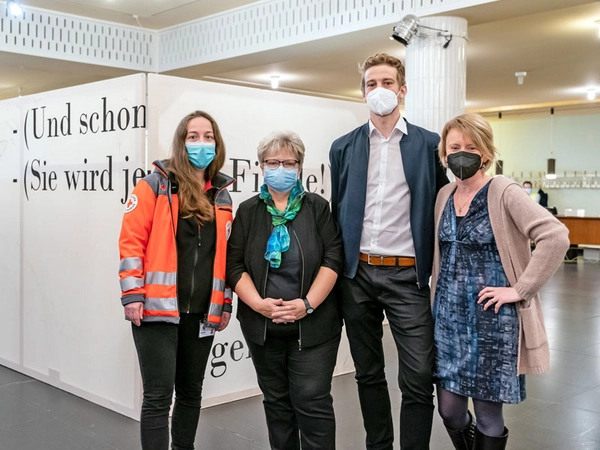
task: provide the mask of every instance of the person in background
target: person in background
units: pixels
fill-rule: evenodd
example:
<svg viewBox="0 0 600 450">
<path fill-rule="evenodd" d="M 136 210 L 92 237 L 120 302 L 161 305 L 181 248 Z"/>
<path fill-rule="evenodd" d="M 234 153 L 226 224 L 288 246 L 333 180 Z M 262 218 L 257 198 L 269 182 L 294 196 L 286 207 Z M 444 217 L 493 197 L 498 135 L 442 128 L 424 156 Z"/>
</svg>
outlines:
<svg viewBox="0 0 600 450">
<path fill-rule="evenodd" d="M 368 450 L 389 450 L 393 448 L 394 435 L 390 399 L 384 370 L 385 364 L 382 340 L 384 312 L 398 351 L 398 382 L 402 395 L 400 415 L 400 447 L 404 450 L 427 450 L 429 446 L 433 416 L 433 325 L 429 301 L 429 282 L 433 253 L 433 211 L 436 193 L 448 180 L 437 153 L 439 135 L 409 123 L 401 117 L 399 103 L 407 94 L 404 65 L 396 58 L 384 53 L 371 56 L 362 65 L 361 91 L 370 111 L 369 122 L 334 141 L 330 151 L 332 194 L 332 210 L 341 230 L 344 246 L 344 274 L 339 283 L 340 302 L 355 368 L 360 402 Z"/>
<path fill-rule="evenodd" d="M 258 147 L 258 159 L 265 178 L 259 194 L 242 203 L 237 211 L 228 247 L 227 280 L 239 297 L 238 316 L 243 334 L 248 344 L 264 399 L 264 406 L 271 448 L 277 450 L 335 450 L 335 420 L 331 392 L 331 382 L 341 335 L 341 316 L 332 290 L 342 267 L 341 239 L 326 200 L 315 194 L 305 192 L 299 177 L 305 154 L 304 144 L 295 132 L 276 132 L 262 140 Z"/>
<path fill-rule="evenodd" d="M 530 181 L 524 181 L 522 184 L 523 189 L 525 190 L 530 197 L 530 198 L 534 200 L 538 203 L 540 203 L 540 196 L 539 192 L 534 194 L 532 184 Z"/>
<path fill-rule="evenodd" d="M 185 116 L 176 128 L 172 143 L 171 156 L 167 161 L 154 161 L 155 171 L 137 184 L 126 204 L 119 241 L 120 257 L 119 273 L 125 317 L 131 322 L 143 383 L 143 398 L 140 423 L 142 450 L 167 450 L 169 446 L 169 413 L 175 388 L 175 402 L 172 414 L 171 445 L 173 450 L 193 450 L 200 411 L 204 375 L 215 331 L 221 331 L 228 325 L 231 309 L 231 296 L 225 286 L 226 251 L 228 234 L 232 224 L 232 202 L 226 187 L 233 183 L 233 179 L 219 172 L 225 162 L 225 147 L 217 122 L 204 111 L 196 111 Z"/>
<path fill-rule="evenodd" d="M 508 433 L 503 417 L 503 405 L 518 403 L 525 399 L 525 374 L 541 374 L 549 368 L 549 350 L 542 313 L 539 291 L 560 265 L 569 246 L 568 231 L 561 223 L 537 203 L 531 201 L 519 184 L 502 176 L 490 177 L 485 173 L 494 163 L 496 155 L 491 125 L 478 114 L 464 114 L 449 121 L 443 129 L 439 148 L 440 158 L 456 177 L 456 181 L 444 187 L 439 194 L 435 206 L 436 240 L 432 280 L 432 297 L 435 326 L 436 362 L 434 375 L 437 383 L 438 409 L 455 448 L 461 450 L 497 450 L 506 448 Z M 475 417 L 468 410 L 469 397 L 473 402 Z M 530 239 L 536 246 L 531 254 Z"/>
</svg>

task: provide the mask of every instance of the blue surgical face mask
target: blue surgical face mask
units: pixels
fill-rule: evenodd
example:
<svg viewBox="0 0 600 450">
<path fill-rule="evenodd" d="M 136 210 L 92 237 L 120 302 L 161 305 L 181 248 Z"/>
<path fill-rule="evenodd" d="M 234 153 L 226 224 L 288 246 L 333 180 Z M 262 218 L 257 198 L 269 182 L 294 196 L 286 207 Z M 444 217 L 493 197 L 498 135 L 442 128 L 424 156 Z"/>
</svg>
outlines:
<svg viewBox="0 0 600 450">
<path fill-rule="evenodd" d="M 267 167 L 264 167 L 264 181 L 268 187 L 277 192 L 282 193 L 289 192 L 295 185 L 298 175 L 298 168 L 287 169 L 280 165 L 277 169 L 271 169 Z"/>
<path fill-rule="evenodd" d="M 525 190 L 527 193 L 527 194 L 531 195 L 532 193 L 532 188 L 525 188 Z"/>
<path fill-rule="evenodd" d="M 209 142 L 198 142 L 194 143 L 190 142 L 186 142 L 186 147 L 188 154 L 188 158 L 191 164 L 198 169 L 202 170 L 209 166 L 213 160 L 215 156 L 215 143 Z"/>
</svg>

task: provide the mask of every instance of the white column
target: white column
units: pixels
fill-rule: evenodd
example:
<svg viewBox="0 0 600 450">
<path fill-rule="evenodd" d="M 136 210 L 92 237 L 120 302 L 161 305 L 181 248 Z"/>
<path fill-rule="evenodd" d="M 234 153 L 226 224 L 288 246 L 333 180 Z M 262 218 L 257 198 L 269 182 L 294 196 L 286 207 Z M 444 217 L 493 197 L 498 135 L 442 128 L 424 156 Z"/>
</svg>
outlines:
<svg viewBox="0 0 600 450">
<path fill-rule="evenodd" d="M 420 19 L 419 35 L 413 38 L 406 50 L 406 66 L 407 94 L 405 102 L 405 116 L 409 122 L 435 132 L 440 133 L 446 122 L 456 116 L 464 113 L 466 94 L 466 52 L 467 20 L 456 17 L 429 17 Z M 423 26 L 449 31 L 441 33 Z M 448 34 L 452 35 L 452 39 L 445 49 Z"/>
</svg>

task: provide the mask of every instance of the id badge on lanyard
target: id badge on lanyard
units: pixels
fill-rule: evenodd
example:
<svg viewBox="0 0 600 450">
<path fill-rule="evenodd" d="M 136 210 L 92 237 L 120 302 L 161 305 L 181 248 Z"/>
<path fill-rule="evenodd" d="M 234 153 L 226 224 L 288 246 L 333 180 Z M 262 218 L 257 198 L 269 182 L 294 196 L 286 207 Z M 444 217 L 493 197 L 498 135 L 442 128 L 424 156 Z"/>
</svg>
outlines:
<svg viewBox="0 0 600 450">
<path fill-rule="evenodd" d="M 206 319 L 202 319 L 200 323 L 199 334 L 199 338 L 203 338 L 211 336 L 214 336 L 216 330 L 212 327 L 207 324 Z"/>
</svg>

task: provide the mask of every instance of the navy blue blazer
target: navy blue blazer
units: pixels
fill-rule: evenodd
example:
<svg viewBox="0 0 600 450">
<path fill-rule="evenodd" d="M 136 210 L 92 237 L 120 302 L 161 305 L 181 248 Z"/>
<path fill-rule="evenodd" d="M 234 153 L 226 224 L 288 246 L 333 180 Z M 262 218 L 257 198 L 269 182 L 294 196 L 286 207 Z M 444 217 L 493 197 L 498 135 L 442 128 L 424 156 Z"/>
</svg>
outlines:
<svg viewBox="0 0 600 450">
<path fill-rule="evenodd" d="M 439 158 L 437 150 L 440 139 L 439 135 L 407 122 L 407 132 L 400 141 L 400 149 L 405 175 L 411 196 L 410 221 L 416 257 L 416 265 L 418 284 L 420 288 L 427 285 L 431 274 L 434 245 L 434 208 L 436 196 L 440 188 L 449 182 Z M 332 210 L 341 230 L 345 257 L 344 264 L 344 276 L 351 278 L 355 276 L 359 262 L 360 242 L 364 216 L 370 146 L 369 137 L 369 124 L 367 123 L 334 141 L 330 150 Z"/>
</svg>

